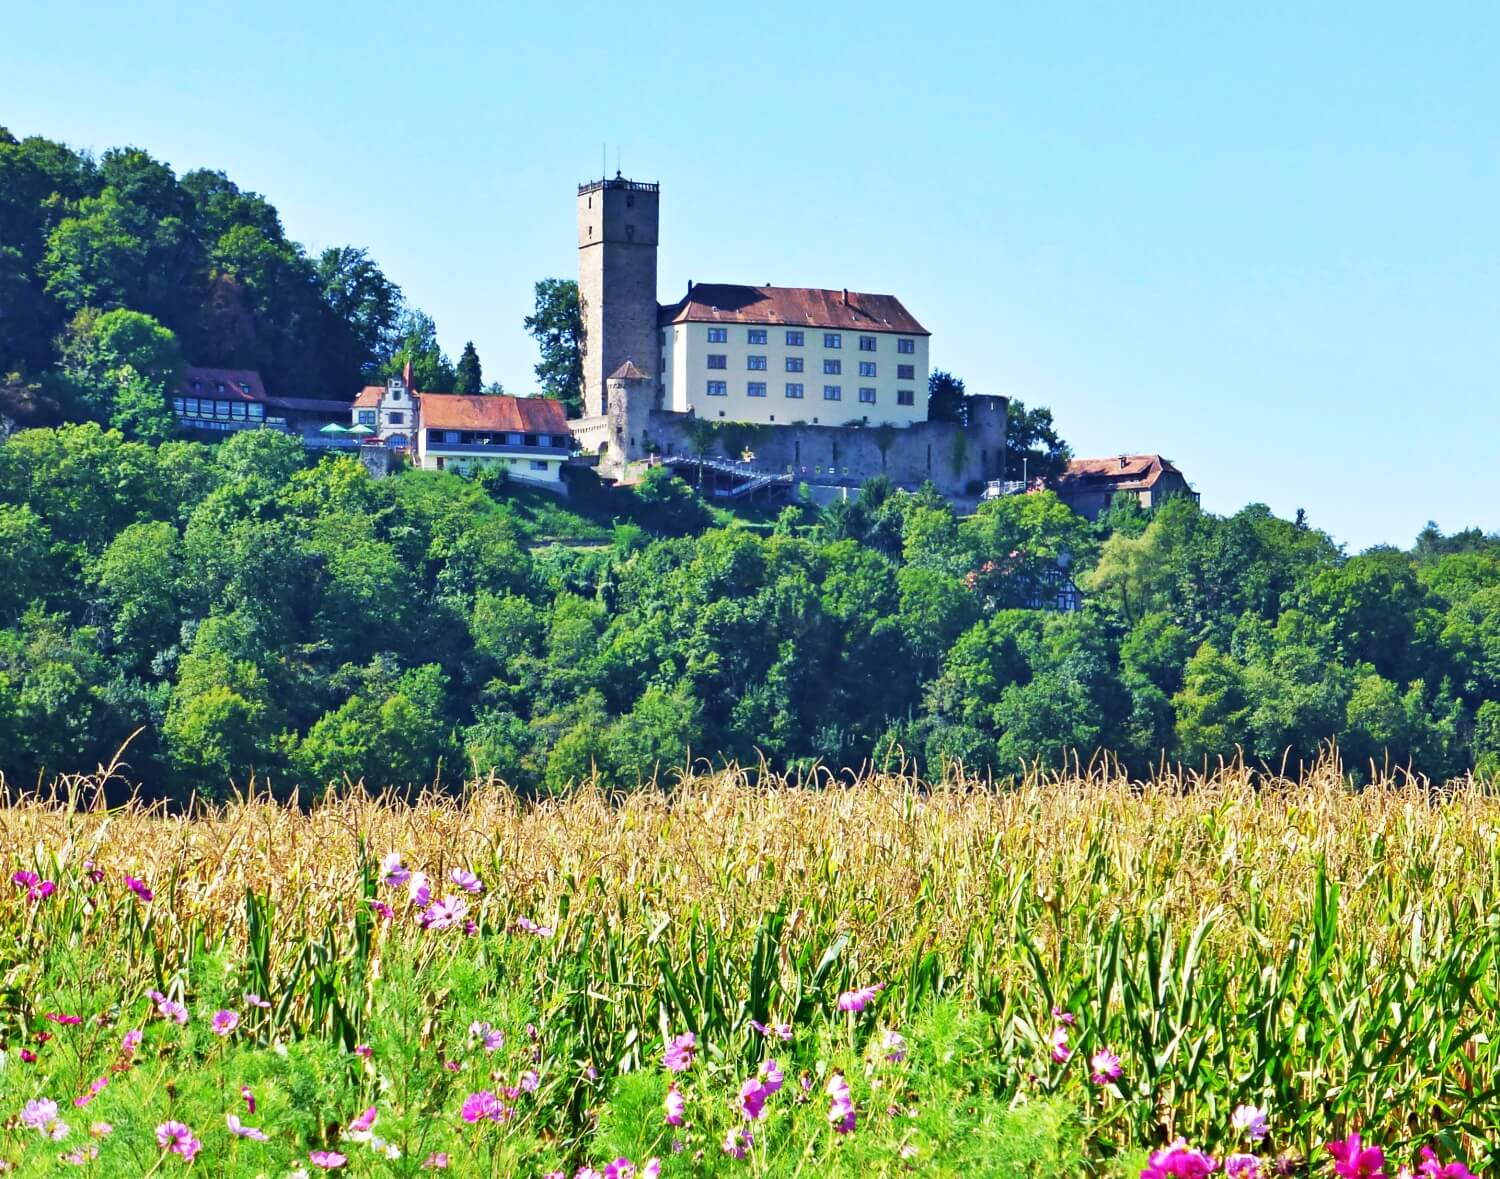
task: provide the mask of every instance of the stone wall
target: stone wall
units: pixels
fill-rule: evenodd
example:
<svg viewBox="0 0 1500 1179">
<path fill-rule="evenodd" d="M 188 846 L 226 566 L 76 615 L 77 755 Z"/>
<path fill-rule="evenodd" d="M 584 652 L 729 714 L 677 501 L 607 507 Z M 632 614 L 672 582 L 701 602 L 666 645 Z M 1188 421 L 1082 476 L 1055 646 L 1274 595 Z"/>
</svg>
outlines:
<svg viewBox="0 0 1500 1179">
<path fill-rule="evenodd" d="M 739 459 L 739 449 L 746 447 L 753 453 L 752 467 L 763 472 L 790 473 L 795 480 L 818 484 L 860 483 L 881 473 L 898 485 L 913 488 L 929 480 L 948 496 L 973 495 L 985 482 L 1004 478 L 1006 399 L 1002 397 L 971 398 L 971 421 L 967 426 L 944 422 L 923 422 L 904 428 L 845 426 L 717 424 L 708 455 Z M 693 415 L 657 410 L 650 412 L 646 438 L 664 455 L 695 455 Z"/>
<path fill-rule="evenodd" d="M 657 321 L 657 257 L 659 195 L 654 186 L 616 179 L 581 188 L 578 203 L 580 309 L 584 327 L 582 346 L 585 414 L 595 416 L 605 413 L 605 379 L 627 360 L 659 380 L 660 334 Z"/>
</svg>

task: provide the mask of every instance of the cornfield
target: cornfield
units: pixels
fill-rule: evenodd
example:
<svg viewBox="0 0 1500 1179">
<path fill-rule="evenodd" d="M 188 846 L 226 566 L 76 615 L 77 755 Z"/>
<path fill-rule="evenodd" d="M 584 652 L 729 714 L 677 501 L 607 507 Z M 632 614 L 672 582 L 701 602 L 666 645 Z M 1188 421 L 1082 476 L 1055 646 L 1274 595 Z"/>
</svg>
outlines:
<svg viewBox="0 0 1500 1179">
<path fill-rule="evenodd" d="M 561 799 L 524 803 L 498 782 L 401 801 L 353 789 L 301 810 L 248 797 L 183 818 L 137 804 L 105 808 L 98 783 L 72 779 L 46 795 L 10 792 L 0 822 L 14 875 L 1 904 L 0 1157 L 31 1174 L 70 1164 L 114 1175 L 190 1164 L 211 1174 L 274 1174 L 327 1165 L 355 1174 L 568 1174 L 655 1155 L 661 1174 L 1136 1174 L 1145 1153 L 1181 1136 L 1219 1152 L 1236 1148 L 1230 1113 L 1243 1105 L 1269 1111 L 1263 1173 L 1327 1174 L 1326 1142 L 1355 1130 L 1399 1153 L 1426 1142 L 1480 1170 L 1500 1149 L 1496 1060 L 1500 800 L 1481 787 L 1386 778 L 1356 794 L 1332 761 L 1293 781 L 1230 766 L 1213 775 L 1129 782 L 1102 768 L 998 791 L 973 782 L 920 783 L 896 776 L 796 781 L 734 768 L 620 795 L 585 785 Z M 733 1097 L 771 1056 L 788 1083 L 756 1117 Z M 37 1100 L 57 1102 L 65 1136 L 22 1116 Z M 257 1104 L 266 1139 L 246 1138 L 224 1120 Z M 824 1095 L 842 1082 L 853 1130 L 835 1126 Z M 190 1128 L 201 1155 L 164 1142 L 156 1123 Z M 663 1051 L 686 1036 L 689 1065 L 663 1068 Z M 1050 1142 L 1045 1158 L 1006 1154 L 1019 1139 Z M 673 1123 L 661 1111 L 675 1093 L 688 1113 Z M 99 1112 L 111 1129 L 89 1136 L 82 1123 Z"/>
</svg>

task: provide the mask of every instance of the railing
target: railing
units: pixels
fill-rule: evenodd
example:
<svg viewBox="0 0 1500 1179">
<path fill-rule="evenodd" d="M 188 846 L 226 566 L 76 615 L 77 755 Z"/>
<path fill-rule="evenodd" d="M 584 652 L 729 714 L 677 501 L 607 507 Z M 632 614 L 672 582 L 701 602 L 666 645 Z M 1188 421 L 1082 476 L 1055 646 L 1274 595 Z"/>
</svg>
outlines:
<svg viewBox="0 0 1500 1179">
<path fill-rule="evenodd" d="M 659 192 L 659 183 L 640 182 L 624 178 L 618 175 L 614 178 L 603 178 L 599 180 L 582 183 L 578 187 L 578 194 L 583 195 L 604 189 L 616 189 L 654 193 Z"/>
</svg>

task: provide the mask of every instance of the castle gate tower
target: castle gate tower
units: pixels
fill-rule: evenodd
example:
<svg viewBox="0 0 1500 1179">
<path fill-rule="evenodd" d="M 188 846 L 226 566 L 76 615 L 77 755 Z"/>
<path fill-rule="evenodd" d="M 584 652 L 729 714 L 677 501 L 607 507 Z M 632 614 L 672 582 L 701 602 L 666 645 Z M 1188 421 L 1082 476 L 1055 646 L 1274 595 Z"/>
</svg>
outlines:
<svg viewBox="0 0 1500 1179">
<path fill-rule="evenodd" d="M 579 293 L 583 326 L 584 413 L 590 417 L 605 413 L 606 377 L 628 362 L 655 381 L 660 379 L 657 280 L 659 186 L 617 176 L 578 186 Z"/>
</svg>

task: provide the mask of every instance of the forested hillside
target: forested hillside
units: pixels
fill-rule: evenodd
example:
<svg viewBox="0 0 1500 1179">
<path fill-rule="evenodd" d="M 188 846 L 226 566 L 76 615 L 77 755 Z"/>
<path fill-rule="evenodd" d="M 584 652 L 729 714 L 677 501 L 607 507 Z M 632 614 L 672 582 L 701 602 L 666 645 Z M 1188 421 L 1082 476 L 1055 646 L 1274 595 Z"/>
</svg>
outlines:
<svg viewBox="0 0 1500 1179">
<path fill-rule="evenodd" d="M 161 795 L 219 794 L 253 774 L 283 791 L 351 777 L 395 785 L 493 771 L 524 790 L 553 790 L 593 769 L 623 786 L 688 757 L 844 766 L 903 750 L 933 774 L 950 758 L 1006 776 L 1026 762 L 1112 750 L 1141 772 L 1165 756 L 1195 762 L 1236 752 L 1280 765 L 1336 737 L 1351 762 L 1388 759 L 1440 777 L 1500 765 L 1500 543 L 1477 535 L 1424 534 L 1415 550 L 1342 557 L 1325 535 L 1252 507 L 1224 520 L 1174 500 L 1151 517 L 1121 509 L 1093 528 L 1046 493 L 1007 497 L 962 520 L 936 494 L 893 494 L 881 483 L 819 515 L 795 506 L 761 531 L 711 515 L 685 485 L 658 472 L 636 491 L 577 493 L 588 517 L 443 473 L 413 471 L 376 481 L 348 457 L 310 465 L 296 441 L 270 432 L 243 432 L 214 449 L 184 441 L 148 446 L 87 424 L 17 433 L 0 452 L 0 759 L 12 784 L 96 766 L 140 728 L 127 753 L 130 776 Z M 1078 613 L 1022 609 L 1065 551 L 1087 599 Z"/>
<path fill-rule="evenodd" d="M 270 389 L 280 396 L 351 398 L 362 382 L 411 360 L 422 388 L 452 389 L 459 376 L 440 349 L 432 319 L 404 302 L 401 292 L 362 248 L 329 248 L 313 258 L 287 236 L 276 209 L 261 195 L 241 190 L 224 172 L 199 169 L 177 177 L 169 167 L 138 148 L 112 149 L 95 158 L 38 136 L 18 140 L 0 126 L 0 424 L 96 420 L 134 437 L 161 439 L 171 434 L 165 396 L 183 363 L 259 370 Z"/>
</svg>

